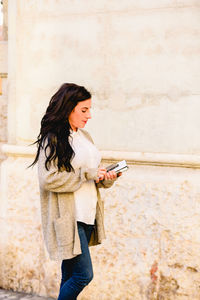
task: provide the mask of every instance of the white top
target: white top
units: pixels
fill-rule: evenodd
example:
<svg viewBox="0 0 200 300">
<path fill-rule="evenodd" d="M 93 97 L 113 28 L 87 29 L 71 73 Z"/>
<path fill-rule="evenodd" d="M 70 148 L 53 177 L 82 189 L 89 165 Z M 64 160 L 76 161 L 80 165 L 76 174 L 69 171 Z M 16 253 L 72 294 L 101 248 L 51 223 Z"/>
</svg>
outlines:
<svg viewBox="0 0 200 300">
<path fill-rule="evenodd" d="M 75 153 L 75 155 L 71 162 L 74 169 L 82 167 L 91 168 L 98 168 L 101 160 L 101 156 L 100 153 L 94 144 L 88 140 L 80 130 L 74 131 L 70 130 L 69 141 Z M 96 212 L 97 194 L 94 180 L 89 180 L 84 182 L 78 190 L 74 192 L 76 213 L 76 219 L 87 224 L 94 224 Z"/>
</svg>

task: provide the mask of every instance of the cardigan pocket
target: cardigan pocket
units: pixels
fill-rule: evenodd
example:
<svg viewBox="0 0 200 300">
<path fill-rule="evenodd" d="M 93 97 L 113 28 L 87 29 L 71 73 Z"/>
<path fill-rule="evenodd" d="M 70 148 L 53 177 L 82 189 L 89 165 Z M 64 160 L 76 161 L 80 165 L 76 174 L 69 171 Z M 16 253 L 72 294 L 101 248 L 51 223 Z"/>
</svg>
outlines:
<svg viewBox="0 0 200 300">
<path fill-rule="evenodd" d="M 73 221 L 71 216 L 67 214 L 65 214 L 65 215 L 55 220 L 54 221 L 54 226 L 56 234 L 56 239 L 58 244 L 58 248 L 60 246 L 70 245 L 69 244 L 73 243 L 74 237 L 74 230 Z"/>
</svg>

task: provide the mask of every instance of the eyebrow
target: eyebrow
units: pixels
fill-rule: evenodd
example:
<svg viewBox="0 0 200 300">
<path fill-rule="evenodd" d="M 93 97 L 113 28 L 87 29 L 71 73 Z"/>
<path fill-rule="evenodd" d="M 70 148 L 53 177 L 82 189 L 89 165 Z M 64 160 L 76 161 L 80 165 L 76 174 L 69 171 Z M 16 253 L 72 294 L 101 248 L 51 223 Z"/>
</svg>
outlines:
<svg viewBox="0 0 200 300">
<path fill-rule="evenodd" d="M 82 107 L 82 109 L 90 109 L 87 107 Z M 90 106 L 90 108 L 91 108 L 91 107 Z"/>
</svg>

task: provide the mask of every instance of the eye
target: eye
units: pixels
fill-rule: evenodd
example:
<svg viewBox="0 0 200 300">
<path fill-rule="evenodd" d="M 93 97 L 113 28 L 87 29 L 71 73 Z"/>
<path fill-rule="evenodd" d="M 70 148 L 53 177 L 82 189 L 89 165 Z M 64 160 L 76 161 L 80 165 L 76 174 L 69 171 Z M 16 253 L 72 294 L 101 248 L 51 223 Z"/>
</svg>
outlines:
<svg viewBox="0 0 200 300">
<path fill-rule="evenodd" d="M 82 110 L 83 113 L 87 112 L 85 111 L 87 110 Z"/>
</svg>

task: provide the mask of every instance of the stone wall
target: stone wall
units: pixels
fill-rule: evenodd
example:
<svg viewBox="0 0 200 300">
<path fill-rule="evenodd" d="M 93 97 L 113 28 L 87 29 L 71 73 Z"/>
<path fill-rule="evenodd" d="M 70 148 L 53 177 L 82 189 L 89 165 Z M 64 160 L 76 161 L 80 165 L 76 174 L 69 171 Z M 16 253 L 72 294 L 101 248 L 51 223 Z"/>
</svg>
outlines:
<svg viewBox="0 0 200 300">
<path fill-rule="evenodd" d="M 192 0 L 162 1 L 85 1 L 47 0 L 47 2 L 40 1 L 10 0 L 8 4 L 8 67 L 1 70 L 2 74 L 8 72 L 8 85 L 4 79 L 4 95 L 0 97 L 1 113 L 0 150 L 6 157 L 0 166 L 0 287 L 55 297 L 59 290 L 60 268 L 58 263 L 49 260 L 42 239 L 37 169 L 26 169 L 34 158 L 35 149 L 27 146 L 37 137 L 41 118 L 51 96 L 63 82 L 75 82 L 84 85 L 93 92 L 93 118 L 87 126 L 102 154 L 104 164 L 124 159 L 128 161 L 130 168 L 115 184 L 111 189 L 101 191 L 105 204 L 105 221 L 107 238 L 101 246 L 91 248 L 95 278 L 79 297 L 83 300 L 95 299 L 100 300 L 145 300 L 166 299 L 175 300 L 192 299 L 196 300 L 200 299 L 199 240 L 200 173 L 199 108 L 199 37 L 200 8 L 199 1 Z M 4 61 L 1 54 L 5 45 L 0 45 L 0 66 Z M 8 93 L 8 109 L 5 104 L 7 100 Z"/>
<path fill-rule="evenodd" d="M 9 106 L 9 142 L 24 145 L 34 140 L 38 132 L 41 118 L 52 95 L 63 82 L 76 82 L 84 85 L 93 92 L 93 118 L 87 127 L 96 138 L 97 145 L 103 150 L 109 150 L 193 154 L 199 154 L 200 142 L 198 129 L 200 125 L 198 114 L 199 108 L 199 71 L 200 67 L 199 52 L 199 26 L 200 6 L 198 1 L 191 0 L 179 1 L 150 1 L 146 0 L 142 1 L 87 1 L 81 2 L 61 0 L 57 1 L 48 1 L 48 5 L 42 1 L 21 1 L 12 1 L 10 9 L 9 30 L 10 36 L 21 37 L 11 39 L 9 43 L 10 76 L 11 88 Z"/>
<path fill-rule="evenodd" d="M 7 74 L 5 73 L 0 73 L 0 79 L 2 91 L 2 95 L 0 95 L 0 144 L 3 143 L 7 142 Z M 0 50 L 1 48 L 1 41 L 0 43 Z"/>
<path fill-rule="evenodd" d="M 8 63 L 8 46 L 7 37 L 8 39 L 7 32 L 7 1 L 4 0 L 3 10 L 4 18 L 2 33 L 2 37 L 0 41 L 0 145 L 3 143 L 7 142 L 7 104 L 8 90 L 7 83 Z M 2 158 L 2 154 L 0 149 L 0 161 Z"/>
<path fill-rule="evenodd" d="M 0 146 L 4 143 L 6 143 L 8 134 L 7 133 L 7 110 L 8 94 L 7 79 L 8 65 L 7 67 L 8 56 L 7 52 L 8 50 L 8 46 L 7 41 L 0 41 Z M 1 149 L 0 150 L 0 162 L 3 158 L 3 157 Z"/>
<path fill-rule="evenodd" d="M 100 300 L 119 299 L 170 299 L 174 300 L 178 299 L 199 299 L 200 295 L 199 244 L 200 246 L 199 228 L 200 224 L 199 213 L 200 206 L 199 169 L 175 167 L 147 166 L 138 165 L 132 163 L 129 170 L 116 182 L 114 187 L 108 190 L 100 190 L 105 203 L 105 222 L 107 239 L 99 246 L 91 248 L 91 252 L 94 266 L 94 279 L 79 298 L 85 300 L 95 299 Z M 36 169 L 25 169 L 31 161 L 31 157 L 13 156 L 11 148 L 6 150 L 9 157 L 3 164 L 1 168 L 1 177 L 2 183 L 0 212 L 1 210 L 1 226 L 2 230 L 0 235 L 1 247 L 0 261 L 2 278 L 0 284 L 4 288 L 56 297 L 59 289 L 60 273 L 60 264 L 49 260 L 42 241 L 39 198 Z"/>
<path fill-rule="evenodd" d="M 2 8 L 3 18 L 2 39 L 5 41 L 9 40 L 8 39 L 8 0 L 2 0 L 3 6 Z"/>
</svg>

